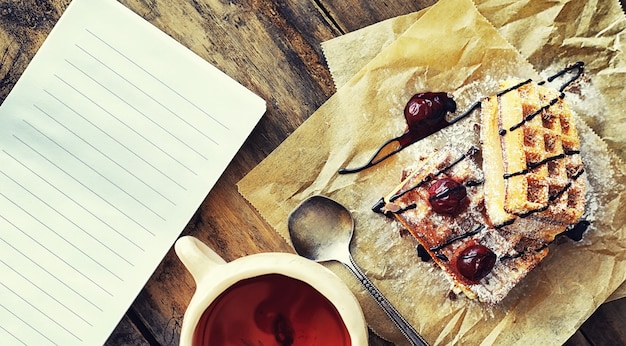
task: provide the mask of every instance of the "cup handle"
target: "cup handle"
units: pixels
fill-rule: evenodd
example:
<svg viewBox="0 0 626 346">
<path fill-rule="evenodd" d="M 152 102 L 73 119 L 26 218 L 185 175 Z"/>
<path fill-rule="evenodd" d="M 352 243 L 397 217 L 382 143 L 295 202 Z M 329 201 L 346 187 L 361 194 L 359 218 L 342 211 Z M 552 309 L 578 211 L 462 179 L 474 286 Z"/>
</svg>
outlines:
<svg viewBox="0 0 626 346">
<path fill-rule="evenodd" d="M 228 263 L 213 250 L 198 239 L 192 236 L 183 236 L 176 241 L 175 246 L 175 252 L 183 264 L 192 275 L 196 283 L 199 283 L 207 274 L 214 267 Z"/>
</svg>

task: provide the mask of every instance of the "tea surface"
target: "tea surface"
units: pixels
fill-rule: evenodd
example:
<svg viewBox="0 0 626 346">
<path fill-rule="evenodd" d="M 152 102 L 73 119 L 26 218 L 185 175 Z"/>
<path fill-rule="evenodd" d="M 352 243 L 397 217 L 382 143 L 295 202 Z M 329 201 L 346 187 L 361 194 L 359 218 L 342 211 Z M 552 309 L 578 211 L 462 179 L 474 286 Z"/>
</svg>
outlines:
<svg viewBox="0 0 626 346">
<path fill-rule="evenodd" d="M 278 274 L 268 274 L 239 281 L 222 293 L 203 313 L 194 333 L 194 346 L 215 345 L 277 345 L 282 346 L 351 345 L 349 334 L 337 310 L 327 299 L 311 286 L 301 281 Z"/>
</svg>

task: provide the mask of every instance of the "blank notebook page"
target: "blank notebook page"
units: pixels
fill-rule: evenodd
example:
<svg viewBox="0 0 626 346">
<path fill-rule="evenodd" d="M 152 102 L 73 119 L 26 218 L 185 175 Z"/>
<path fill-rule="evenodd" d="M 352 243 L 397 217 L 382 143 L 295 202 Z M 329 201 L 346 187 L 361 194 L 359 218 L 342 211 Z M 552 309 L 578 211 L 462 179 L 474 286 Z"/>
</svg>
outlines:
<svg viewBox="0 0 626 346">
<path fill-rule="evenodd" d="M 265 111 L 264 101 L 114 0 L 73 0 L 0 109 L 0 340 L 3 345 L 94 345 L 103 344 Z"/>
</svg>

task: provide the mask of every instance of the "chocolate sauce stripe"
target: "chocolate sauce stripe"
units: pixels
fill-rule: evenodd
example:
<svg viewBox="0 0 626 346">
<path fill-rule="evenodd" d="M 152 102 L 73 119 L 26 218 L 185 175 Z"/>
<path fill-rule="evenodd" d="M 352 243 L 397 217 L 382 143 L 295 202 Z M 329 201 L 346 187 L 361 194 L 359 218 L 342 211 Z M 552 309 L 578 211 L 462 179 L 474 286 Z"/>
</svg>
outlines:
<svg viewBox="0 0 626 346">
<path fill-rule="evenodd" d="M 564 158 L 567 156 L 571 156 L 575 155 L 580 154 L 580 150 L 568 150 L 561 154 L 550 157 L 538 162 L 531 162 L 527 163 L 527 169 L 520 171 L 512 173 L 504 173 L 504 179 L 508 179 L 515 176 L 524 175 L 528 173 L 533 169 L 541 166 L 553 161 L 559 160 Z"/>
<path fill-rule="evenodd" d="M 531 252 L 539 252 L 543 250 L 549 246 L 553 241 L 550 242 L 545 244 L 544 244 L 538 248 L 527 251 L 521 252 L 515 255 L 505 255 L 501 257 L 500 256 L 500 261 L 503 261 L 513 259 L 520 258 L 526 255 Z"/>
<path fill-rule="evenodd" d="M 549 77 L 548 77 L 547 81 L 550 82 L 575 69 L 577 70 L 576 74 L 562 85 L 559 89 L 562 93 L 567 87 L 581 76 L 584 71 L 584 62 L 579 61 Z M 540 85 L 545 83 L 541 82 Z"/>
<path fill-rule="evenodd" d="M 551 100 L 546 104 L 527 116 L 520 122 L 516 124 L 509 128 L 508 132 L 514 131 L 522 127 L 526 123 L 534 119 L 537 115 L 555 105 L 557 102 L 565 97 L 565 95 L 562 91 L 558 97 Z M 508 131 L 504 130 L 500 130 L 500 135 L 504 135 Z"/>
<path fill-rule="evenodd" d="M 409 192 L 414 190 L 431 181 L 433 176 L 439 176 L 456 165 L 464 160 L 469 154 L 463 154 L 457 159 L 445 167 L 436 172 L 432 177 L 430 174 L 416 184 L 405 190 L 403 190 L 396 194 L 390 197 L 389 201 L 392 202 L 396 200 L 404 195 Z"/>
<path fill-rule="evenodd" d="M 445 242 L 439 245 L 430 248 L 431 253 L 432 252 L 436 252 L 450 245 L 455 242 L 466 238 L 475 235 L 479 233 L 487 227 L 485 225 L 481 225 L 479 226 L 473 230 L 457 236 L 453 237 L 449 239 Z"/>
<path fill-rule="evenodd" d="M 575 69 L 577 70 L 577 74 L 559 87 L 560 95 L 556 98 L 552 99 L 548 104 L 541 107 L 534 112 L 527 116 L 519 123 L 514 125 L 508 129 L 509 132 L 516 130 L 542 112 L 548 109 L 565 97 L 564 90 L 582 75 L 584 63 L 578 62 L 566 68 L 547 78 L 546 80 L 550 82 L 566 73 Z M 515 90 L 533 81 L 529 79 L 502 91 L 495 95 L 501 96 L 511 91 Z M 498 133 L 502 136 L 507 133 L 507 129 L 501 129 Z M 546 81 L 540 81 L 537 85 L 543 85 Z"/>
<path fill-rule="evenodd" d="M 526 255 L 530 252 L 539 252 L 548 247 L 554 242 L 555 242 L 557 237 L 562 236 L 566 236 L 575 241 L 578 241 L 582 239 L 582 235 L 590 225 L 590 224 L 587 220 L 582 220 L 572 227 L 568 227 L 565 231 L 557 235 L 555 239 L 542 245 L 535 249 L 528 251 L 520 252 L 516 255 L 505 255 L 500 257 L 500 261 L 503 261 L 522 257 Z M 430 252 L 436 252 L 453 243 L 454 242 L 471 236 L 477 234 L 481 231 L 486 228 L 483 224 L 474 230 L 450 239 L 445 243 L 435 247 L 430 248 Z M 441 260 L 447 261 L 448 259 L 444 254 L 435 254 L 435 256 Z"/>
<path fill-rule="evenodd" d="M 508 88 L 498 92 L 496 95 L 498 97 L 503 96 L 503 95 L 518 89 L 527 84 L 531 83 L 532 81 L 532 79 L 528 79 Z"/>
<path fill-rule="evenodd" d="M 586 220 L 580 220 L 576 225 L 568 227 L 565 231 L 557 235 L 553 240 L 546 243 L 535 249 L 528 251 L 520 252 L 516 255 L 505 255 L 500 258 L 500 261 L 503 261 L 522 257 L 530 252 L 539 252 L 548 247 L 557 240 L 557 238 L 561 236 L 565 236 L 569 238 L 574 241 L 581 241 L 584 233 L 590 225 L 590 222 Z"/>
<path fill-rule="evenodd" d="M 548 196 L 548 201 L 551 202 L 555 201 L 572 187 L 574 181 L 575 181 L 584 173 L 584 169 L 582 169 L 576 173 L 561 190 L 557 191 L 555 194 Z M 524 218 L 536 213 L 542 212 L 548 209 L 551 206 L 549 202 L 546 206 L 520 214 L 517 214 L 518 217 Z"/>
<path fill-rule="evenodd" d="M 453 167 L 461 162 L 469 156 L 475 154 L 478 150 L 477 148 L 473 147 L 468 150 L 468 153 L 463 154 L 447 166 L 443 168 L 438 171 L 433 175 L 429 175 L 419 182 L 407 189 L 399 192 L 390 197 L 389 201 L 393 202 L 407 193 L 416 189 L 431 181 L 433 176 L 438 176 L 442 174 Z M 483 180 L 477 181 L 473 180 L 465 182 L 465 186 L 470 187 L 481 185 L 485 181 Z"/>
<path fill-rule="evenodd" d="M 378 155 L 384 147 L 408 134 L 409 133 L 405 133 L 400 136 L 387 141 L 381 146 L 366 164 L 356 168 L 342 168 L 338 170 L 338 174 L 343 174 L 356 173 L 376 165 L 393 155 L 399 152 L 409 145 L 414 143 L 416 140 L 406 145 L 402 144 L 400 145 L 389 153 L 378 158 Z M 567 67 L 551 76 L 546 79 L 550 82 L 573 70 L 577 70 L 575 75 L 564 83 L 562 85 L 559 89 L 561 93 L 560 98 L 564 97 L 563 91 L 581 76 L 584 71 L 584 62 L 579 62 Z M 473 104 L 464 112 L 450 120 L 443 119 L 444 124 L 443 127 L 438 128 L 437 131 L 448 126 L 456 123 L 482 107 L 482 99 Z M 500 91 L 496 94 L 498 97 L 519 88 L 524 85 L 532 82 L 532 79 L 528 79 L 509 88 Z M 541 81 L 537 83 L 542 86 L 547 81 Z M 420 138 L 418 140 L 426 137 L 434 132 L 427 134 Z M 501 130 L 501 135 L 505 134 L 507 130 Z M 526 121 L 526 118 L 522 123 Z"/>
<path fill-rule="evenodd" d="M 400 214 L 405 212 L 409 210 L 416 209 L 417 207 L 418 206 L 414 203 L 411 204 L 407 206 L 391 213 L 396 214 Z"/>
<path fill-rule="evenodd" d="M 576 174 L 572 176 L 568 183 L 560 190 L 556 193 L 547 197 L 549 201 L 553 201 L 557 199 L 566 192 L 572 187 L 574 181 L 578 179 L 584 172 L 584 168 L 579 170 Z M 522 218 L 527 217 L 533 214 L 545 211 L 550 207 L 550 204 L 546 205 L 546 206 L 520 214 L 515 214 L 517 217 L 502 224 L 494 225 L 494 228 L 499 229 L 510 225 L 514 223 L 517 218 Z"/>
<path fill-rule="evenodd" d="M 413 203 L 396 211 L 390 212 L 393 214 L 400 214 L 413 209 L 417 208 L 417 204 Z M 374 206 L 372 209 L 373 211 L 378 213 L 382 213 L 382 208 L 386 204 L 383 197 Z M 484 180 L 474 181 L 476 180 L 470 180 L 465 183 L 465 187 L 473 187 L 478 186 L 484 183 Z M 446 196 L 450 193 L 449 192 L 443 193 L 433 197 L 441 198 Z"/>
</svg>

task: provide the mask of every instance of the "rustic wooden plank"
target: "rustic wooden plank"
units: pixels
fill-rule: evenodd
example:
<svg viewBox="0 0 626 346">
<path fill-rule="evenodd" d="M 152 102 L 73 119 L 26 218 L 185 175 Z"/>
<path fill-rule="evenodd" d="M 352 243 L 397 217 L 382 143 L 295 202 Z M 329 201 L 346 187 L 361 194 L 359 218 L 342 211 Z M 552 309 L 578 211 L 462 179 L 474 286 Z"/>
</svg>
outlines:
<svg viewBox="0 0 626 346">
<path fill-rule="evenodd" d="M 253 0 L 234 3 L 184 1 L 176 0 L 163 0 L 147 2 L 136 0 L 122 1 L 137 13 L 142 14 L 155 25 L 232 77 L 264 98 L 268 104 L 268 112 L 259 126 L 261 136 L 255 137 L 255 142 L 261 155 L 255 161 L 263 157 L 324 102 L 335 91 L 330 74 L 326 68 L 319 42 L 335 37 L 336 31 L 328 26 L 325 17 L 308 2 L 262 1 Z"/>
<path fill-rule="evenodd" d="M 603 304 L 599 307 L 591 318 L 584 322 L 580 329 L 583 335 L 594 345 L 622 345 L 626 344 L 626 298 L 622 298 L 611 302 Z"/>
<path fill-rule="evenodd" d="M 212 247 L 227 260 L 262 251 L 293 251 L 287 245 L 247 202 L 237 192 L 235 183 L 275 148 L 335 91 L 330 74 L 324 62 L 320 43 L 337 35 L 325 12 L 305 1 L 251 2 L 227 7 L 205 4 L 182 10 L 186 16 L 182 24 L 167 18 L 177 11 L 170 7 L 170 0 L 150 4 L 130 2 L 126 4 L 138 13 L 150 13 L 152 22 L 166 32 L 176 33 L 179 25 L 199 34 L 191 38 L 186 36 L 174 37 L 203 57 L 257 93 L 268 101 L 268 112 L 186 228 L 184 233 L 196 236 Z M 177 295 L 172 296 L 172 273 L 180 273 L 184 269 L 171 252 L 162 263 L 135 302 L 134 307 L 157 340 L 167 346 L 178 336 L 182 316 L 195 286 L 188 273 L 176 288 Z M 199 36 L 206 41 L 201 44 L 197 41 Z M 244 71 L 241 66 L 249 67 Z M 161 299 L 164 294 L 169 296 Z"/>
<path fill-rule="evenodd" d="M 330 74 L 324 63 L 319 42 L 332 38 L 337 33 L 328 24 L 322 12 L 307 2 L 277 2 L 253 1 L 231 4 L 212 2 L 196 3 L 164 0 L 154 2 L 128 1 L 124 3 L 139 14 L 145 14 L 150 21 L 207 60 L 264 98 L 268 103 L 268 111 L 242 149 L 188 225 L 184 233 L 194 235 L 212 247 L 228 261 L 252 253 L 271 251 L 291 251 L 284 240 L 278 237 L 275 232 L 239 194 L 234 184 L 276 147 L 335 91 Z M 133 308 L 158 342 L 164 345 L 177 344 L 183 314 L 196 285 L 171 250 L 135 302 Z"/>
<path fill-rule="evenodd" d="M 128 316 L 124 316 L 118 325 L 116 329 L 110 336 L 106 342 L 104 346 L 123 346 L 127 345 L 140 346 L 144 346 L 150 345 L 150 342 L 144 338 L 142 334 Z"/>
<path fill-rule="evenodd" d="M 578 331 L 573 335 L 565 342 L 563 346 L 590 346 L 592 345 L 586 338 L 581 331 Z"/>
<path fill-rule="evenodd" d="M 349 1 L 333 0 L 319 0 L 320 5 L 335 22 L 342 32 L 347 33 L 375 23 L 379 21 L 410 13 L 432 5 L 438 1 L 435 0 L 404 0 L 386 1 L 382 2 L 378 1 L 356 0 Z"/>
<path fill-rule="evenodd" d="M 394 16 L 414 11 L 431 4 L 435 0 L 419 1 L 399 0 L 383 2 L 349 1 L 247 0 L 235 2 L 176 0 L 120 0 L 127 6 L 268 101 L 268 112 L 183 232 L 196 236 L 211 246 L 228 261 L 248 254 L 269 251 L 292 251 L 286 242 L 278 237 L 262 218 L 236 191 L 235 183 L 275 148 L 331 95 L 335 90 L 321 51 L 320 43 L 336 36 Z M 144 345 L 154 341 L 164 345 L 177 345 L 183 313 L 196 285 L 171 250 L 136 300 L 130 313 L 120 323 L 106 345 L 133 344 Z M 24 0 L 0 2 L 0 104 L 7 95 L 71 0 Z M 576 345 L 601 344 L 623 344 L 626 340 L 626 303 L 623 299 L 602 305 L 570 340 Z M 372 335 L 372 345 L 389 345 Z M 148 334 L 148 340 L 141 334 Z"/>
<path fill-rule="evenodd" d="M 49 1 L 26 0 L 22 1 L 3 1 L 0 5 L 0 104 L 4 100 L 13 86 L 17 81 L 30 61 L 45 39 L 70 1 L 68 0 Z"/>
</svg>

